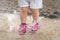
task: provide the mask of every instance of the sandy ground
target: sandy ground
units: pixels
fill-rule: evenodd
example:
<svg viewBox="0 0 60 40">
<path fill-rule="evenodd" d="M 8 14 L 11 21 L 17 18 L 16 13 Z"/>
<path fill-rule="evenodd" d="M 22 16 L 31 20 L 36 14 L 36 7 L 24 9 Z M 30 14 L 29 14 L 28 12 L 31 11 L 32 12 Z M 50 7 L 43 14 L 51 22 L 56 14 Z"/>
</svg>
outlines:
<svg viewBox="0 0 60 40">
<path fill-rule="evenodd" d="M 43 17 L 41 17 L 39 18 L 40 25 L 41 26 L 39 31 L 35 33 L 32 33 L 28 30 L 27 34 L 24 35 L 20 35 L 17 30 L 18 29 L 20 23 L 20 20 L 19 20 L 19 15 L 15 15 L 15 14 L 14 15 L 13 14 L 11 15 L 9 14 L 9 16 L 7 17 L 7 14 L 4 14 L 4 15 L 0 15 L 0 40 L 60 40 L 60 19 L 49 19 L 49 18 L 43 18 Z M 28 24 L 31 24 L 31 20 L 30 19 L 32 19 L 30 16 L 28 16 L 28 20 L 27 20 Z M 10 28 L 13 28 L 13 30 L 10 29 Z M 10 17 L 10 19 L 7 18 Z M 13 26 L 11 27 L 11 26 Z M 8 21 L 9 20 L 9 21 Z M 30 28 L 30 27 L 29 27 Z"/>
</svg>

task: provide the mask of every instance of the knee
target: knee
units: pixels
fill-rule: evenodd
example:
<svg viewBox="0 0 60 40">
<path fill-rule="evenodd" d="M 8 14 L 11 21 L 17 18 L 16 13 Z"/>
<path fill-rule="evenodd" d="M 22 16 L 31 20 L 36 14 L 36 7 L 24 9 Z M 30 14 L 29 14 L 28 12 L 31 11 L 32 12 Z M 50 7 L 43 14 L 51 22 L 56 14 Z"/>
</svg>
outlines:
<svg viewBox="0 0 60 40">
<path fill-rule="evenodd" d="M 27 12 L 28 10 L 28 8 L 21 8 L 22 13 L 23 12 Z"/>
</svg>

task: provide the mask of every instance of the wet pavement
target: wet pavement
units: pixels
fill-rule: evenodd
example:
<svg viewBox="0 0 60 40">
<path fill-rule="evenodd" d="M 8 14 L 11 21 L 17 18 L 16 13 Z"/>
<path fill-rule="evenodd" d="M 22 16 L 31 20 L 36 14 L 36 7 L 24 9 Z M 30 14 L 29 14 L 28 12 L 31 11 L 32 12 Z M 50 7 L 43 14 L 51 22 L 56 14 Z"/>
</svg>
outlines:
<svg viewBox="0 0 60 40">
<path fill-rule="evenodd" d="M 39 31 L 35 33 L 32 33 L 28 30 L 27 34 L 23 35 L 20 35 L 17 30 L 19 26 L 20 22 L 19 15 L 17 14 L 18 15 L 14 14 L 3 14 L 5 15 L 0 15 L 0 40 L 60 40 L 60 19 L 52 19 L 41 17 L 39 18 L 40 26 L 41 26 Z M 28 18 L 27 23 L 30 24 L 31 24 L 32 19 L 31 16 L 28 16 Z M 30 28 L 30 27 L 29 26 L 29 28 Z M 13 30 L 12 31 L 12 29 L 13 29 Z"/>
</svg>

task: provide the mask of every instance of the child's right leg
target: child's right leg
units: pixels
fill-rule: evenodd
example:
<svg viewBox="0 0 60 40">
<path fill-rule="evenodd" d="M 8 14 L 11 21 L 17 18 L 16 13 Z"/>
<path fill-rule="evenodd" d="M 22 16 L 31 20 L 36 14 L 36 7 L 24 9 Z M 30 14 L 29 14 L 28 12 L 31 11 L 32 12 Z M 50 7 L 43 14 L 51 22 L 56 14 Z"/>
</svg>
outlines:
<svg viewBox="0 0 60 40">
<path fill-rule="evenodd" d="M 26 33 L 27 24 L 26 23 L 27 18 L 28 6 L 29 6 L 26 0 L 20 0 L 20 19 L 21 23 L 18 31 L 22 33 Z"/>
<path fill-rule="evenodd" d="M 20 10 L 20 17 L 21 23 L 26 23 L 27 17 L 28 7 L 21 7 Z"/>
<path fill-rule="evenodd" d="M 20 25 L 19 32 L 24 33 L 26 33 L 27 24 L 26 23 L 27 17 L 28 7 L 21 7 L 20 10 L 20 18 L 21 24 Z"/>
</svg>

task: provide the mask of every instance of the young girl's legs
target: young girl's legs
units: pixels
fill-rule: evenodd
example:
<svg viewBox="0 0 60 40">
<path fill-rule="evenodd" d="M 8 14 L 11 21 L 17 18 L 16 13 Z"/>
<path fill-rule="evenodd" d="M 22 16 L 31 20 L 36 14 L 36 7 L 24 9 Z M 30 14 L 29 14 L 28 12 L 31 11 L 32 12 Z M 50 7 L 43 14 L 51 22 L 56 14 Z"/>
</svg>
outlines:
<svg viewBox="0 0 60 40">
<path fill-rule="evenodd" d="M 26 33 L 26 29 L 27 25 L 26 26 L 27 15 L 28 9 L 31 8 L 32 15 L 33 19 L 32 29 L 30 30 L 35 31 L 37 31 L 39 28 L 38 17 L 39 19 L 39 10 L 37 9 L 42 8 L 42 0 L 20 0 L 20 8 L 21 6 L 20 12 L 20 16 L 21 24 L 19 30 L 19 32 Z"/>
<path fill-rule="evenodd" d="M 29 9 L 28 7 L 22 7 L 20 10 L 20 16 L 21 24 L 19 30 L 19 32 L 26 33 L 27 24 L 26 23 L 27 17 L 27 13 Z M 37 9 L 31 9 L 33 20 L 33 24 L 31 25 L 33 25 L 31 30 L 33 31 L 37 31 L 39 27 L 38 19 L 39 17 L 39 10 Z"/>
</svg>

